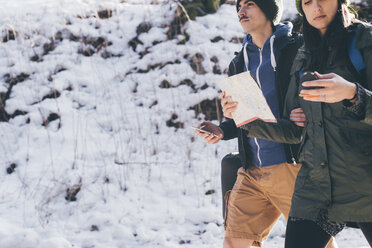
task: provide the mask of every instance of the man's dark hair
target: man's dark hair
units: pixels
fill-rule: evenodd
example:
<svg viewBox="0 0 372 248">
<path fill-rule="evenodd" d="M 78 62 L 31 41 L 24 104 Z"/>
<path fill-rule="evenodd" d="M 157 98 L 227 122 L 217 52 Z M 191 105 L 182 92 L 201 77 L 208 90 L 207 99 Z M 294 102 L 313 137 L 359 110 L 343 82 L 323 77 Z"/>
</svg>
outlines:
<svg viewBox="0 0 372 248">
<path fill-rule="evenodd" d="M 277 23 L 281 17 L 281 4 L 282 0 L 249 0 L 254 2 L 261 10 L 265 15 L 267 19 L 268 19 L 273 23 Z M 241 1 L 246 1 L 244 0 L 237 0 L 236 5 L 236 9 L 238 13 L 239 10 L 239 5 Z"/>
</svg>

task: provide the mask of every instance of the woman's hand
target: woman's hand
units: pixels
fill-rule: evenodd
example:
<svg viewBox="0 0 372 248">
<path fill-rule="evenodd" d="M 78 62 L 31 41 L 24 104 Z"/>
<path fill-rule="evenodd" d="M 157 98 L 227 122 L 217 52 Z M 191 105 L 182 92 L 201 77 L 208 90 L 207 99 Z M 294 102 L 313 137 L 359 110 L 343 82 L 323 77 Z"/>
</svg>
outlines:
<svg viewBox="0 0 372 248">
<path fill-rule="evenodd" d="M 238 102 L 235 102 L 231 101 L 231 97 L 230 96 L 226 96 L 226 94 L 227 93 L 223 92 L 220 94 L 221 100 L 222 110 L 225 117 L 230 118 L 231 120 L 232 116 L 231 113 L 235 111 L 237 108 Z"/>
<path fill-rule="evenodd" d="M 311 96 L 304 96 L 303 99 L 308 101 L 332 103 L 339 102 L 346 99 L 351 99 L 355 96 L 357 87 L 355 86 L 357 85 L 346 80 L 340 76 L 334 73 L 325 74 L 321 74 L 314 72 L 319 79 L 318 80 L 303 82 L 302 85 L 304 87 L 324 87 L 317 89 L 305 89 L 301 90 L 300 94 L 307 95 L 313 95 Z"/>
<path fill-rule="evenodd" d="M 202 132 L 198 130 L 195 130 L 195 133 L 200 135 L 204 140 L 206 142 L 209 144 L 215 144 L 219 142 L 224 136 L 224 134 L 221 128 L 214 124 L 210 122 L 203 122 L 200 124 L 200 128 L 201 126 L 203 131 L 204 130 L 208 132 Z"/>
</svg>

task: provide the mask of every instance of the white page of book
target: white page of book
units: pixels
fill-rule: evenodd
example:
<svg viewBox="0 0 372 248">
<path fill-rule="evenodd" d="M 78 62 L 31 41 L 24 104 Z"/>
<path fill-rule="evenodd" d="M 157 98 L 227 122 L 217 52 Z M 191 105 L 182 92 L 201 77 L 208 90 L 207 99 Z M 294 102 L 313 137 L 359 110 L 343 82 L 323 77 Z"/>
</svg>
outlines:
<svg viewBox="0 0 372 248">
<path fill-rule="evenodd" d="M 277 121 L 270 108 L 263 94 L 261 89 L 257 83 L 251 75 L 249 71 L 247 71 L 224 79 L 218 82 L 218 86 L 219 86 L 221 90 L 226 92 L 226 96 L 231 96 L 232 100 L 238 102 L 238 106 L 236 110 L 231 114 L 233 118 L 237 127 L 244 125 L 257 119 L 267 122 L 277 122 Z"/>
</svg>

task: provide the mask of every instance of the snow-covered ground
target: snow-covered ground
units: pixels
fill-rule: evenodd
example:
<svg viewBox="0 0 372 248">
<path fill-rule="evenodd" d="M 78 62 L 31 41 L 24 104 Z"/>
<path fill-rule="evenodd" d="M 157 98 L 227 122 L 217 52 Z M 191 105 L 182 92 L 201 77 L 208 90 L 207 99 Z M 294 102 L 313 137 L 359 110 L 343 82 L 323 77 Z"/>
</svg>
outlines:
<svg viewBox="0 0 372 248">
<path fill-rule="evenodd" d="M 200 17 L 186 24 L 185 30 L 191 37 L 184 43 L 185 35 L 178 35 L 169 41 L 167 32 L 177 4 L 169 0 L 16 0 L 10 1 L 0 0 L 0 35 L 5 39 L 0 45 L 0 96 L 9 98 L 4 102 L 8 120 L 0 123 L 0 248 L 87 248 L 116 247 L 120 248 L 143 247 L 220 247 L 223 239 L 223 222 L 221 214 L 220 161 L 224 155 L 237 149 L 236 141 L 221 142 L 216 145 L 207 145 L 194 135 L 190 125 L 198 125 L 204 116 L 195 117 L 195 111 L 189 108 L 204 100 L 216 98 L 217 94 L 216 82 L 227 75 L 213 73 L 214 67 L 224 73 L 234 52 L 240 48 L 240 43 L 231 41 L 244 36 L 236 17 L 235 7 L 227 4 L 222 6 L 216 14 Z M 340 247 L 369 247 L 359 230 L 347 229 L 336 237 Z M 284 243 L 285 223 L 281 217 L 263 247 L 282 247 Z M 191 58 L 200 58 L 200 54 L 203 58 L 201 64 L 204 72 L 196 73 L 190 65 Z M 295 16 L 294 1 L 286 0 L 284 17 Z M 67 190 L 79 189 L 75 201 L 66 201 Z M 151 28 L 141 33 L 136 30 L 141 23 L 151 23 Z M 97 18 L 103 10 L 111 10 L 110 18 Z M 216 42 L 210 42 L 218 36 L 224 38 Z M 15 31 L 17 38 L 8 40 Z"/>
</svg>

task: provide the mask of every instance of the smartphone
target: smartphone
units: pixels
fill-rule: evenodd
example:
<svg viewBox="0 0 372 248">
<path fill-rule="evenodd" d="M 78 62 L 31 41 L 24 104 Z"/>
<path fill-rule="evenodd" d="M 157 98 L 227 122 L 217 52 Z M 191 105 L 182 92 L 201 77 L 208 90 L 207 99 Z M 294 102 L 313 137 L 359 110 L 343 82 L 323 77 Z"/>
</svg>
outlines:
<svg viewBox="0 0 372 248">
<path fill-rule="evenodd" d="M 204 126 L 200 127 L 200 128 L 192 126 L 190 127 L 192 128 L 199 131 L 203 133 L 206 133 L 214 136 L 215 137 L 219 137 L 219 136 L 209 131 L 202 129 Z"/>
<path fill-rule="evenodd" d="M 318 78 L 315 73 L 311 72 L 306 72 L 301 76 L 300 81 L 300 92 L 303 89 L 314 89 L 325 88 L 323 87 L 316 86 L 310 87 L 306 87 L 302 86 L 302 83 L 306 81 L 310 81 L 317 80 Z M 320 95 L 304 94 L 299 94 L 300 97 L 317 97 Z"/>
</svg>

